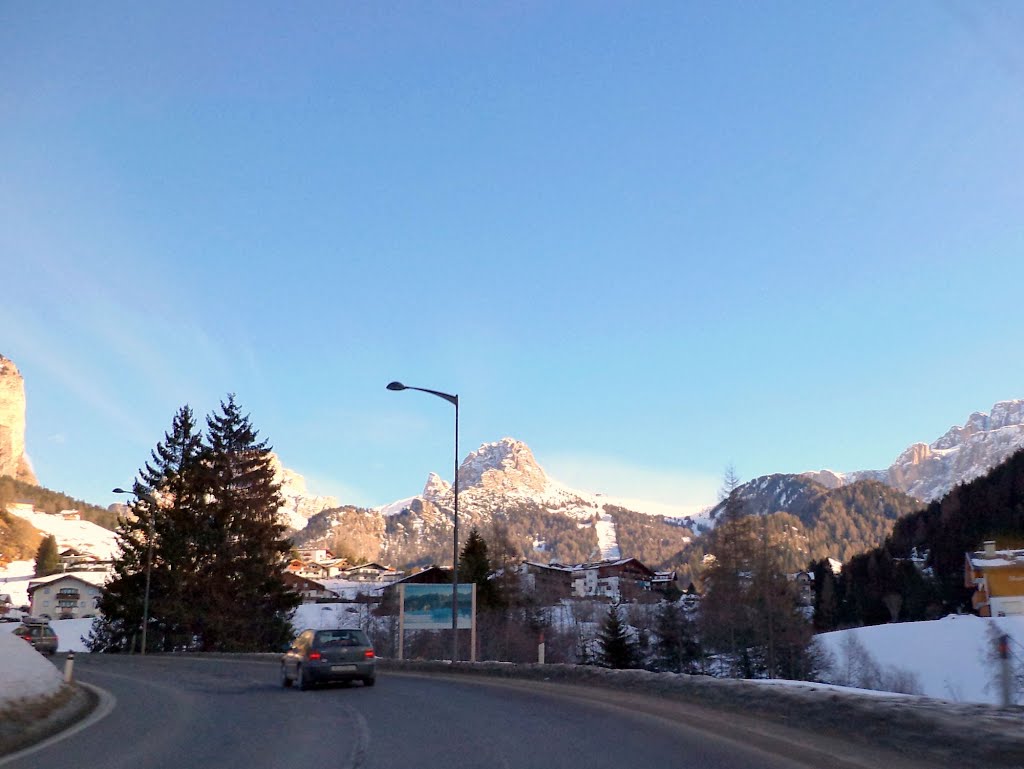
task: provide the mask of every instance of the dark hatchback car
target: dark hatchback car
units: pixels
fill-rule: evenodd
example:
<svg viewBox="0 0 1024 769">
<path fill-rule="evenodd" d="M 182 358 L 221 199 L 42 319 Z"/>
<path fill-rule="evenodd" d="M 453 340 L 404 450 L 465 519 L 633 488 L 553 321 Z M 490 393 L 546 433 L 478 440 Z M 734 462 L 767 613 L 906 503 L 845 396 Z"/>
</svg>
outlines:
<svg viewBox="0 0 1024 769">
<path fill-rule="evenodd" d="M 299 688 L 304 690 L 317 683 L 361 681 L 367 686 L 375 685 L 375 654 L 368 638 L 361 629 L 307 629 L 298 635 L 289 650 L 282 656 L 280 676 L 282 685 L 289 688 L 294 682 Z"/>
<path fill-rule="evenodd" d="M 33 619 L 24 619 L 22 624 L 15 628 L 14 634 L 29 642 L 37 651 L 45 654 L 52 655 L 56 653 L 58 645 L 58 637 L 48 623 Z"/>
</svg>

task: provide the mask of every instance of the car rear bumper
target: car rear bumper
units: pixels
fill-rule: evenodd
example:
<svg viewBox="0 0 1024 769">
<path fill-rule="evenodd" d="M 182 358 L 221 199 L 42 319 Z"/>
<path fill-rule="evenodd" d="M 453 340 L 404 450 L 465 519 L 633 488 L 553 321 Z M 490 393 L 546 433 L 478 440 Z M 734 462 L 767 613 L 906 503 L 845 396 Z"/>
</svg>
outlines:
<svg viewBox="0 0 1024 769">
<path fill-rule="evenodd" d="M 349 681 L 375 677 L 375 662 L 366 662 L 306 662 L 303 666 L 304 675 L 312 682 Z"/>
</svg>

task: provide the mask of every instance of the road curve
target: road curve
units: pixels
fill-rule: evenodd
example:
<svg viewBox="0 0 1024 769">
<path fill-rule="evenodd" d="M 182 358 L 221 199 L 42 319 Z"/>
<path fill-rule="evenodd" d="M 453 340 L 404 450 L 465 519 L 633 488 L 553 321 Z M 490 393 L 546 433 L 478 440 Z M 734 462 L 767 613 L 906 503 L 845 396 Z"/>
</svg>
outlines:
<svg viewBox="0 0 1024 769">
<path fill-rule="evenodd" d="M 808 765 L 768 754 L 753 746 L 697 730 L 676 719 L 661 717 L 629 705 L 622 707 L 546 687 L 514 686 L 379 672 L 376 688 L 357 685 L 301 692 L 279 686 L 276 667 L 264 661 L 187 657 L 82 655 L 75 664 L 79 679 L 108 691 L 117 701 L 108 717 L 66 739 L 2 765 L 3 769 L 34 769 L 72 765 L 80 769 L 175 769 L 206 767 L 221 769 L 284 769 L 313 766 L 337 769 L 525 768 L 655 766 L 694 769 L 794 769 Z"/>
</svg>

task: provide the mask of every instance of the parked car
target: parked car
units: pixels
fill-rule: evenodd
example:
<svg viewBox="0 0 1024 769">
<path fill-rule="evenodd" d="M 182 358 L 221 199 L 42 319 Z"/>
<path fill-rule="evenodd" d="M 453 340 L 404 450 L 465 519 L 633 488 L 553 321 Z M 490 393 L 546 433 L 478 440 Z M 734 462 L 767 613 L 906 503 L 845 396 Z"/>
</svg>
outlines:
<svg viewBox="0 0 1024 769">
<path fill-rule="evenodd" d="M 370 641 L 361 629 L 306 629 L 298 635 L 289 650 L 282 655 L 280 673 L 282 686 L 289 687 L 294 683 L 304 691 L 316 683 L 360 681 L 366 686 L 373 686 L 375 682 L 375 655 Z"/>
<path fill-rule="evenodd" d="M 14 633 L 28 642 L 41 653 L 52 655 L 56 653 L 58 646 L 58 637 L 47 621 L 37 618 L 24 618 L 21 625 L 14 629 Z"/>
</svg>

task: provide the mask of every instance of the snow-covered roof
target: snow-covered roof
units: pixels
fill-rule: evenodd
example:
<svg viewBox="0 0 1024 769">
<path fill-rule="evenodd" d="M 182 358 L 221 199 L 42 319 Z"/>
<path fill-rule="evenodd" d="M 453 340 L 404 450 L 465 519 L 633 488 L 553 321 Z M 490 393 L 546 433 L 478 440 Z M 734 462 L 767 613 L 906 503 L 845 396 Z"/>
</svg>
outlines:
<svg viewBox="0 0 1024 769">
<path fill-rule="evenodd" d="M 1024 549 L 1011 550 L 978 551 L 971 554 L 969 558 L 973 568 L 986 569 L 1015 566 L 1016 567 L 1024 567 Z"/>
</svg>

